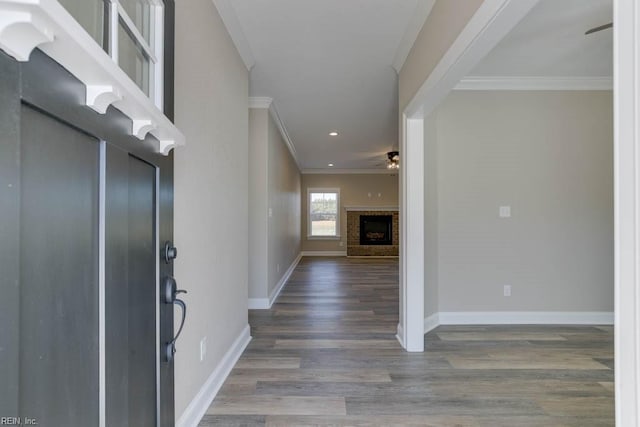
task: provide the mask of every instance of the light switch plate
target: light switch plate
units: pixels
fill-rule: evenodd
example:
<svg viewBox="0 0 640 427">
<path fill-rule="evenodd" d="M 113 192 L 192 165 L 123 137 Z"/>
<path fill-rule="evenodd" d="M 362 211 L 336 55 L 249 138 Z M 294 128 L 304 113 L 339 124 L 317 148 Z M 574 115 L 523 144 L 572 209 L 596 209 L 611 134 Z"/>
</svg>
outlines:
<svg viewBox="0 0 640 427">
<path fill-rule="evenodd" d="M 512 217 L 511 216 L 511 207 L 509 206 L 500 206 L 499 209 L 499 217 L 504 218 Z"/>
</svg>

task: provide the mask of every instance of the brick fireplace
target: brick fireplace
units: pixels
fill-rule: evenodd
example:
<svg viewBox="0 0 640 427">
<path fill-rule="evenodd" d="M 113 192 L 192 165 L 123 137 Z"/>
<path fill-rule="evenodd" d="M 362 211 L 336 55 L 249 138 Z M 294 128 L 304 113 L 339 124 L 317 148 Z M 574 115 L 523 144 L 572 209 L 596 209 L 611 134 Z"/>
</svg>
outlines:
<svg viewBox="0 0 640 427">
<path fill-rule="evenodd" d="M 382 209 L 370 208 L 353 208 L 347 207 L 347 256 L 389 256 L 394 257 L 399 255 L 399 216 L 397 208 L 386 208 Z"/>
</svg>

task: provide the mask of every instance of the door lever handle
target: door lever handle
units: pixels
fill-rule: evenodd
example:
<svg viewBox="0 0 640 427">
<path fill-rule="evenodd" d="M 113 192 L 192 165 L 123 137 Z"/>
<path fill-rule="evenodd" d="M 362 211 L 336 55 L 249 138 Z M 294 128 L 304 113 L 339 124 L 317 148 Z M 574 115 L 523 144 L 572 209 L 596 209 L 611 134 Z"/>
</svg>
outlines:
<svg viewBox="0 0 640 427">
<path fill-rule="evenodd" d="M 176 351 L 176 347 L 175 344 L 183 329 L 185 323 L 186 317 L 186 305 L 183 301 L 179 299 L 175 299 L 173 302 L 174 305 L 178 305 L 182 310 L 182 316 L 180 325 L 176 334 L 171 341 L 166 344 L 165 348 L 165 352 L 167 363 L 172 361 Z M 185 293 L 187 291 L 181 291 Z"/>
<path fill-rule="evenodd" d="M 172 362 L 176 349 L 175 344 L 183 329 L 186 318 L 186 303 L 182 300 L 175 297 L 181 293 L 187 293 L 187 291 L 177 289 L 177 285 L 175 279 L 170 276 L 166 276 L 164 283 L 164 300 L 165 304 L 170 304 L 180 306 L 182 313 L 182 317 L 180 325 L 176 334 L 171 340 L 165 344 L 165 357 L 167 362 Z"/>
</svg>

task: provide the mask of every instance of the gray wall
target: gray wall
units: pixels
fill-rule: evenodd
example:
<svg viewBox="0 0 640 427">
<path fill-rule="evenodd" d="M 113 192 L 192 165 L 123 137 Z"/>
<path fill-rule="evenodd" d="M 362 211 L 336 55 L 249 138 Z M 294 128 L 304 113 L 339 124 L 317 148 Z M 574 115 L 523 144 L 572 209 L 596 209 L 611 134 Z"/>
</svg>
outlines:
<svg viewBox="0 0 640 427">
<path fill-rule="evenodd" d="M 249 281 L 249 287 L 248 292 L 249 298 L 268 298 L 268 272 L 267 258 L 268 244 L 267 240 L 268 220 L 268 191 L 267 168 L 269 153 L 267 137 L 269 124 L 269 113 L 267 109 L 257 109 L 251 108 L 249 112 L 249 239 L 249 263 L 248 267 Z"/>
<path fill-rule="evenodd" d="M 184 296 L 189 310 L 185 327 L 177 346 L 175 375 L 176 419 L 181 415 L 219 363 L 234 341 L 248 324 L 247 313 L 248 275 L 247 270 L 248 248 L 248 73 L 211 0 L 176 2 L 175 114 L 177 126 L 186 134 L 187 146 L 175 150 L 175 242 L 180 252 L 175 264 L 175 274 L 179 287 L 190 291 Z M 207 337 L 207 355 L 201 363 L 199 356 L 200 339 Z"/>
<path fill-rule="evenodd" d="M 424 188 L 425 192 L 424 202 L 425 226 L 424 230 L 425 236 L 425 296 L 425 318 L 435 314 L 438 310 L 438 300 L 439 296 L 438 287 L 439 258 L 438 231 L 438 185 L 437 118 L 434 114 L 425 119 L 425 127 L 424 132 L 425 144 L 424 148 L 425 182 Z"/>
<path fill-rule="evenodd" d="M 437 272 L 439 311 L 613 311 L 614 254 L 613 249 L 613 163 L 612 92 L 453 92 L 436 113 L 437 141 L 437 201 L 438 257 Z M 499 218 L 498 211 L 500 205 L 511 205 L 512 218 Z M 434 200 L 433 188 L 426 182 L 427 203 Z M 503 297 L 503 285 L 512 285 L 512 297 Z M 432 218 L 427 214 L 427 230 L 433 229 Z M 431 143 L 427 132 L 427 168 Z M 426 265 L 434 263 L 427 249 Z M 434 176 L 427 170 L 427 181 Z M 427 271 L 428 280 L 434 279 Z"/>
<path fill-rule="evenodd" d="M 262 108 L 251 108 L 249 115 L 249 175 L 250 183 L 249 206 L 250 210 L 249 225 L 249 298 L 270 298 L 286 272 L 300 253 L 301 247 L 300 225 L 301 193 L 301 176 L 297 165 L 268 109 Z"/>
<path fill-rule="evenodd" d="M 268 284 L 269 296 L 273 292 L 283 275 L 300 253 L 301 249 L 301 176 L 299 168 L 286 145 L 276 124 L 270 115 L 268 125 L 268 160 L 268 206 L 273 215 L 268 219 Z"/>
</svg>

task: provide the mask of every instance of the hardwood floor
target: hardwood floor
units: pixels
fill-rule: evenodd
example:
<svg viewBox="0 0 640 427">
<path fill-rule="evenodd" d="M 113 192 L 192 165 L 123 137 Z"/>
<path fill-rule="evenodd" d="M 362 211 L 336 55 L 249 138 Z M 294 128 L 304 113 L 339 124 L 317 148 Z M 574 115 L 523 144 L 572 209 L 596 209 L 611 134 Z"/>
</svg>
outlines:
<svg viewBox="0 0 640 427">
<path fill-rule="evenodd" d="M 403 352 L 395 338 L 398 316 L 398 260 L 393 259 L 303 258 L 271 310 L 249 311 L 253 339 L 204 417 L 200 426 L 510 426 L 561 426 L 590 427 L 614 426 L 613 359 L 613 331 L 611 327 L 585 326 L 442 326 L 426 335 L 426 352 L 421 354 Z"/>
</svg>

